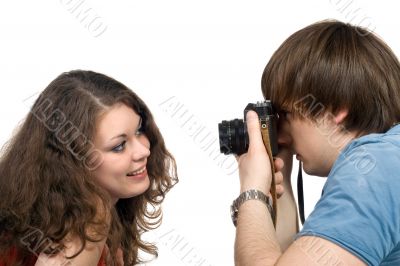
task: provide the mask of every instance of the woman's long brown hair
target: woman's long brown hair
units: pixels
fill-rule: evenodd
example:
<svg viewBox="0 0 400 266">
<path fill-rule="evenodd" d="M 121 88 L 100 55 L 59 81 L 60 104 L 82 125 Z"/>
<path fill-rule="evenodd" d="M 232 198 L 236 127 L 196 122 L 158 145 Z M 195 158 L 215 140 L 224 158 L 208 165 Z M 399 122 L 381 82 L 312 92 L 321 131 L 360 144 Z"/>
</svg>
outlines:
<svg viewBox="0 0 400 266">
<path fill-rule="evenodd" d="M 123 84 L 105 75 L 89 71 L 76 70 L 62 74 L 49 84 L 36 101 L 19 130 L 3 148 L 0 163 L 0 257 L 4 257 L 9 250 L 15 247 L 19 250 L 21 255 L 16 263 L 22 263 L 33 254 L 62 252 L 66 237 L 73 235 L 78 236 L 82 244 L 81 251 L 88 241 L 98 241 L 105 236 L 112 256 L 110 264 L 116 264 L 114 255 L 119 247 L 123 252 L 125 265 L 133 265 L 141 262 L 138 253 L 139 249 L 157 256 L 157 249 L 155 245 L 141 240 L 141 234 L 158 226 L 161 221 L 161 210 L 160 205 L 166 194 L 178 180 L 175 160 L 166 148 L 163 138 L 148 108 L 140 98 Z M 149 138 L 151 154 L 147 164 L 150 186 L 144 194 L 131 198 L 118 200 L 117 204 L 112 204 L 108 195 L 93 179 L 93 171 L 101 160 L 92 142 L 95 132 L 98 118 L 107 108 L 120 103 L 129 106 L 142 118 L 144 133 Z M 99 213 L 99 209 L 107 211 L 111 216 L 111 225 Z M 109 227 L 108 231 L 103 230 Z"/>
</svg>

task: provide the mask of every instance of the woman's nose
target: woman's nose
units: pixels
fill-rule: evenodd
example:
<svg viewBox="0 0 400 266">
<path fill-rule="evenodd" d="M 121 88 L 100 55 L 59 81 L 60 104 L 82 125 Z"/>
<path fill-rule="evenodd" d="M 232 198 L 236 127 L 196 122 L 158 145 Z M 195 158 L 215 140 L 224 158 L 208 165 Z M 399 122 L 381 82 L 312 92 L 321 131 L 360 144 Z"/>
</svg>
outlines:
<svg viewBox="0 0 400 266">
<path fill-rule="evenodd" d="M 132 159 L 135 161 L 140 161 L 150 156 L 150 143 L 147 137 L 143 135 L 138 137 L 137 137 L 133 140 L 132 151 Z"/>
</svg>

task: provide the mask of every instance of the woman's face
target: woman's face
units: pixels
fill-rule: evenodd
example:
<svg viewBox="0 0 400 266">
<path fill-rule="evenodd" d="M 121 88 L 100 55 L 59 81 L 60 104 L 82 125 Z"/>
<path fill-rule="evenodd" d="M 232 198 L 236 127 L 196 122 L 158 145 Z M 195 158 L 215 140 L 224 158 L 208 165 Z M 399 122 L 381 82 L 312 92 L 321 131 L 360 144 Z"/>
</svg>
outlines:
<svg viewBox="0 0 400 266">
<path fill-rule="evenodd" d="M 150 143 L 148 139 L 142 131 L 141 124 L 141 117 L 131 108 L 123 104 L 117 104 L 112 107 L 104 114 L 100 118 L 97 123 L 94 145 L 102 155 L 102 163 L 94 171 L 94 175 L 99 185 L 108 192 L 115 202 L 119 199 L 133 197 L 144 193 L 148 188 L 150 183 L 146 167 L 147 159 L 150 155 Z"/>
</svg>

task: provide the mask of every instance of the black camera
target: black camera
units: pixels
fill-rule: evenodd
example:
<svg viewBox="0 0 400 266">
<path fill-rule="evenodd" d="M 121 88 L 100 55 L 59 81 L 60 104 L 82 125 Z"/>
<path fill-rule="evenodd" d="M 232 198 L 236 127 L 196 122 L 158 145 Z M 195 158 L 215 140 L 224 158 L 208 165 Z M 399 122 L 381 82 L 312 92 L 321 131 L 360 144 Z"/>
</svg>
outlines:
<svg viewBox="0 0 400 266">
<path fill-rule="evenodd" d="M 269 100 L 262 101 L 264 102 L 249 103 L 244 110 L 244 119 L 236 119 L 228 121 L 225 120 L 218 124 L 220 149 L 220 152 L 226 154 L 235 154 L 240 155 L 247 152 L 249 145 L 249 139 L 247 131 L 246 119 L 246 115 L 249 110 L 255 111 L 258 115 L 262 127 L 268 127 L 269 137 L 272 154 L 274 156 L 278 153 L 277 132 L 277 126 L 278 116 Z"/>
</svg>

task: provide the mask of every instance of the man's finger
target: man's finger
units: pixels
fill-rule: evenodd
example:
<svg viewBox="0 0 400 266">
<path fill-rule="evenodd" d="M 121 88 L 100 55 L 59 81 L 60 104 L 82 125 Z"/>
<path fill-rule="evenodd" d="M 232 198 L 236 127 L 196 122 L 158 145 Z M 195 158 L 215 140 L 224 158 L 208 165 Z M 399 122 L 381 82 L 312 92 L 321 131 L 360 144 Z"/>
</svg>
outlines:
<svg viewBox="0 0 400 266">
<path fill-rule="evenodd" d="M 276 172 L 275 175 L 275 184 L 277 185 L 282 183 L 283 181 L 283 176 L 282 172 Z"/>
<path fill-rule="evenodd" d="M 248 111 L 247 114 L 246 118 L 247 122 L 247 127 L 249 138 L 249 150 L 252 149 L 256 149 L 260 147 L 264 147 L 263 144 L 262 137 L 260 129 L 259 119 L 257 113 L 253 111 Z"/>
<path fill-rule="evenodd" d="M 274 159 L 275 171 L 279 172 L 278 171 L 282 170 L 282 169 L 284 166 L 284 162 L 281 158 L 277 157 Z"/>
</svg>

